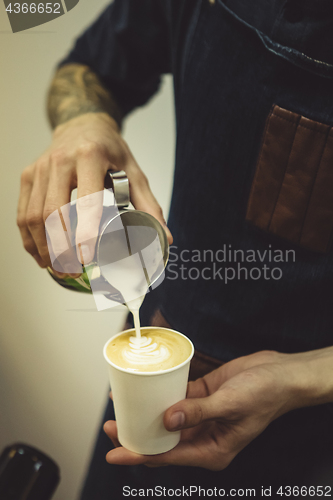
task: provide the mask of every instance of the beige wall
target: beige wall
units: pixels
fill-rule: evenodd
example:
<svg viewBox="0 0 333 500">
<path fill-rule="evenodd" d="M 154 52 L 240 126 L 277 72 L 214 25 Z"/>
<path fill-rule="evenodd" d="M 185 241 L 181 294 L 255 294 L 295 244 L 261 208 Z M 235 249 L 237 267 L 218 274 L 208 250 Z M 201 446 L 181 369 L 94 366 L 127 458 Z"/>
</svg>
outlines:
<svg viewBox="0 0 333 500">
<path fill-rule="evenodd" d="M 29 31 L 12 34 L 4 9 L 4 4 L 0 1 L 0 154 L 1 176 L 0 185 L 1 223 L 0 380 L 0 450 L 9 443 L 21 441 L 34 445 L 52 456 L 61 467 L 62 481 L 54 499 L 75 500 L 79 490 L 106 400 L 108 389 L 107 372 L 103 362 L 101 351 L 106 340 L 120 329 L 126 312 L 121 308 L 97 313 L 92 297 L 69 292 L 57 286 L 23 249 L 15 222 L 20 173 L 23 168 L 38 157 L 51 140 L 44 109 L 45 91 L 55 64 L 65 53 L 75 35 L 94 18 L 107 2 L 103 0 L 81 0 L 77 7 L 63 17 Z M 166 77 L 160 94 L 143 109 L 137 111 L 126 121 L 125 136 L 140 164 L 148 176 L 153 190 L 166 212 L 171 195 L 174 138 L 171 77 Z"/>
</svg>

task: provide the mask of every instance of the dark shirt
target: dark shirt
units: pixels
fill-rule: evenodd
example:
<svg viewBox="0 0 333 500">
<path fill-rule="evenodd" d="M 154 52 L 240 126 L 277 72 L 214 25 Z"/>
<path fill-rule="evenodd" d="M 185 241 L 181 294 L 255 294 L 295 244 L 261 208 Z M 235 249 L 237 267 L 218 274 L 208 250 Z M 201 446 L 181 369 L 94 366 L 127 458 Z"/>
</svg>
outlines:
<svg viewBox="0 0 333 500">
<path fill-rule="evenodd" d="M 320 212 L 311 208 L 319 179 L 327 179 L 328 206 L 317 228 L 329 234 L 333 226 L 333 186 L 330 177 L 333 167 L 332 133 L 333 117 L 332 95 L 333 91 L 333 8 L 331 0 L 216 0 L 213 6 L 206 0 L 116 0 L 77 41 L 65 62 L 82 62 L 93 68 L 113 94 L 125 113 L 145 103 L 157 91 L 162 73 L 172 73 L 174 78 L 177 136 L 174 186 L 169 221 L 174 240 L 167 277 L 159 287 L 147 295 L 141 310 L 142 322 L 147 323 L 155 308 L 159 307 L 171 326 L 192 338 L 197 349 L 223 360 L 264 349 L 288 352 L 307 350 L 331 345 L 333 336 L 332 249 L 327 244 L 326 253 L 303 247 L 289 223 L 295 213 L 286 209 L 305 197 L 305 219 Z M 159 468 L 110 466 L 104 460 L 111 443 L 104 432 L 100 432 L 81 500 L 121 498 L 124 484 L 141 489 L 158 485 L 181 488 L 190 485 L 224 488 L 255 487 L 258 497 L 262 486 L 272 487 L 272 498 L 278 498 L 281 485 L 328 484 L 332 469 L 332 404 L 295 410 L 277 419 L 241 452 L 224 471 L 215 472 L 191 467 L 163 467 Z M 248 204 L 258 165 L 262 165 L 266 154 L 284 179 L 275 206 L 284 208 L 282 220 L 291 232 L 291 242 L 270 230 L 265 230 L 247 220 Z M 227 254 L 229 250 L 261 252 L 254 262 L 237 262 Z M 287 111 L 283 119 L 275 115 L 276 132 L 265 125 L 274 104 Z M 269 258 L 269 252 L 295 250 L 288 262 L 277 262 Z M 261 171 L 267 178 L 257 196 L 270 194 L 274 175 L 267 175 L 270 164 Z M 253 275 L 247 280 L 243 269 L 239 279 L 223 280 L 226 266 L 230 277 L 239 264 Z M 115 418 L 110 402 L 103 421 Z M 280 280 L 270 277 L 274 267 L 282 270 Z M 287 141 L 295 119 L 297 124 L 291 143 Z M 289 199 L 283 200 L 283 194 L 292 183 Z M 263 265 L 268 266 L 270 279 L 265 279 Z M 310 164 L 316 167 L 310 177 L 306 175 Z M 261 269 L 261 278 L 257 278 L 255 267 Z M 187 279 L 173 278 L 182 272 Z M 322 188 L 318 198 L 327 198 Z M 228 262 L 221 262 L 224 250 Z"/>
<path fill-rule="evenodd" d="M 233 0 L 217 0 L 214 6 L 205 0 L 115 0 L 86 32 L 77 40 L 74 48 L 62 63 L 75 62 L 89 65 L 112 93 L 125 114 L 148 101 L 158 89 L 162 73 L 172 73 L 174 78 L 177 138 L 174 185 L 169 221 L 174 240 L 167 277 L 162 285 L 147 296 L 142 311 L 145 323 L 155 306 L 159 307 L 170 324 L 193 339 L 198 350 L 224 360 L 264 349 L 273 349 L 284 352 L 304 351 L 331 345 L 333 337 L 332 251 L 316 252 L 258 227 L 246 220 L 247 206 L 268 116 L 273 104 L 317 122 L 333 126 L 333 7 L 331 1 Z M 242 262 L 253 250 L 256 256 L 254 262 Z M 284 262 L 273 261 L 279 250 Z M 283 137 L 276 136 L 273 140 L 283 142 Z M 291 198 L 299 195 L 297 187 Z"/>
</svg>

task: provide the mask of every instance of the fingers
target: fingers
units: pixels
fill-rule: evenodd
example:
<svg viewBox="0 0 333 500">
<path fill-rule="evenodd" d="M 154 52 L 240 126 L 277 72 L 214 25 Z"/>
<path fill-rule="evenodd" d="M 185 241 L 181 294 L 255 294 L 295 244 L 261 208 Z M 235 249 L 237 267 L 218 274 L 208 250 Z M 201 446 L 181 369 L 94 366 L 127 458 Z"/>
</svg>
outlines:
<svg viewBox="0 0 333 500">
<path fill-rule="evenodd" d="M 192 397 L 196 394 L 200 394 L 198 387 L 199 380 L 195 382 L 194 390 L 190 387 L 187 399 L 180 401 L 168 409 L 164 415 L 164 424 L 167 430 L 172 431 L 191 428 L 208 421 L 218 421 L 224 425 L 236 424 L 244 418 L 248 418 L 250 414 L 257 415 L 258 407 L 262 408 L 264 402 L 264 421 L 271 410 L 268 404 L 269 412 L 266 407 L 269 401 L 272 388 L 266 365 L 259 366 L 234 374 L 233 361 L 215 370 L 202 379 L 207 389 L 208 397 Z M 275 417 L 276 409 L 273 404 L 272 413 L 274 419 Z M 244 360 L 240 360 L 241 366 Z"/>
<path fill-rule="evenodd" d="M 115 447 L 120 447 L 121 445 L 118 440 L 117 431 L 117 425 L 115 421 L 111 420 L 105 423 L 103 429 L 105 430 L 104 431 L 112 441 Z"/>
<path fill-rule="evenodd" d="M 138 465 L 147 463 L 151 457 L 150 456 L 142 455 L 132 452 L 121 446 L 117 438 L 117 426 L 115 421 L 107 421 L 104 425 L 103 429 L 114 444 L 115 448 L 107 453 L 106 457 L 106 461 L 111 464 L 126 465 Z M 159 466 L 159 464 L 156 465 Z"/>
<path fill-rule="evenodd" d="M 61 226 L 61 230 L 55 231 L 53 223 L 53 232 L 50 231 L 48 243 L 45 228 L 45 222 L 51 213 L 56 212 L 56 216 L 52 219 L 59 218 L 58 210 L 61 205 L 68 204 L 70 196 L 70 189 L 68 180 L 65 174 L 67 170 L 63 168 L 64 162 L 63 157 L 57 152 L 48 156 L 40 158 L 35 164 L 24 171 L 21 178 L 21 189 L 18 207 L 18 225 L 19 225 L 24 245 L 27 251 L 32 254 L 41 267 L 52 266 L 54 259 L 52 257 L 51 244 L 53 244 L 57 256 L 65 250 L 68 250 L 68 244 L 66 241 L 66 248 L 56 249 L 61 245 L 62 237 L 64 240 L 64 225 L 59 222 L 58 226 Z M 62 267 L 58 268 L 55 267 L 55 271 L 62 273 L 69 272 Z M 61 171 L 62 180 L 59 179 Z"/>
<path fill-rule="evenodd" d="M 230 391 L 224 384 L 240 370 L 239 366 L 233 364 L 234 360 L 214 370 L 203 377 L 188 383 L 186 399 L 174 405 L 165 412 L 164 419 L 165 428 L 170 431 L 194 427 L 204 421 L 219 418 L 229 418 L 235 411 L 236 406 L 230 397 Z M 239 358 L 241 368 L 246 358 Z"/>
<path fill-rule="evenodd" d="M 95 247 L 98 234 L 100 221 L 103 209 L 103 201 L 104 181 L 106 173 L 109 167 L 109 163 L 105 156 L 97 145 L 88 143 L 79 149 L 77 159 L 77 177 L 78 191 L 77 208 L 78 222 L 76 234 L 77 255 L 80 262 L 86 265 L 90 263 L 93 259 L 95 251 Z"/>
<path fill-rule="evenodd" d="M 229 464 L 233 457 L 229 452 L 217 451 L 214 444 L 212 449 L 210 443 L 203 440 L 202 444 L 189 441 L 182 441 L 173 449 L 165 453 L 154 455 L 140 455 L 130 451 L 123 447 L 118 447 L 108 452 L 106 456 L 106 460 L 109 464 L 126 465 L 145 465 L 149 467 L 161 467 L 171 465 L 197 467 L 201 467 L 213 470 L 220 470 L 224 468 Z"/>
<path fill-rule="evenodd" d="M 210 392 L 207 384 L 203 378 L 196 379 L 198 380 L 188 382 L 187 389 L 186 398 L 200 398 L 209 396 Z"/>
<path fill-rule="evenodd" d="M 21 189 L 18 212 L 21 215 L 17 218 L 21 219 L 20 228 L 26 250 L 33 255 L 42 267 L 51 266 L 46 240 L 43 215 L 43 211 L 48 182 L 48 162 L 41 158 L 34 166 L 29 168 L 22 174 L 21 183 Z M 38 260 L 35 256 L 39 256 Z"/>
<path fill-rule="evenodd" d="M 137 454 L 126 449 L 122 447 L 114 449 L 107 453 L 106 457 L 106 461 L 110 464 L 127 465 L 136 465 L 145 464 L 147 458 L 146 456 Z"/>
<path fill-rule="evenodd" d="M 223 364 L 219 367 L 193 382 L 189 382 L 188 387 L 187 398 L 198 398 L 208 396 L 215 392 L 229 379 L 246 368 L 246 356 L 241 358 L 238 358 Z"/>
<path fill-rule="evenodd" d="M 114 444 L 115 448 L 107 453 L 106 457 L 106 461 L 111 464 L 126 465 L 135 465 L 146 464 L 150 461 L 151 457 L 150 456 L 142 455 L 132 452 L 121 446 L 117 438 L 117 426 L 115 421 L 107 421 L 104 425 L 103 429 Z M 161 463 L 162 464 L 157 463 L 156 466 L 165 465 Z"/>
<path fill-rule="evenodd" d="M 75 129 L 63 129 L 64 139 L 58 135 L 55 139 L 57 146 L 53 146 L 32 166 L 25 170 L 22 176 L 17 220 L 24 246 L 29 253 L 34 257 L 41 267 L 52 266 L 57 273 L 76 274 L 81 272 L 81 264 L 87 265 L 93 260 L 103 208 L 104 177 L 112 162 L 119 168 L 124 168 L 128 175 L 133 205 L 138 209 L 151 214 L 164 226 L 170 245 L 172 241 L 172 236 L 165 223 L 162 211 L 151 191 L 147 179 L 136 163 L 126 146 L 116 135 L 114 139 L 115 158 L 113 160 L 109 142 L 102 142 L 100 134 L 94 136 L 96 140 L 82 142 L 80 126 L 76 135 Z M 77 211 L 76 251 L 77 255 L 74 259 L 72 246 L 74 242 L 70 230 L 70 217 L 69 212 L 70 192 L 77 185 L 78 190 Z M 45 232 L 46 221 L 48 221 L 50 232 Z M 93 126 L 89 132 L 95 131 Z M 62 256 L 63 262 L 58 259 Z"/>
<path fill-rule="evenodd" d="M 141 455 L 130 451 L 120 445 L 117 439 L 117 427 L 115 421 L 109 421 L 104 424 L 104 430 L 116 447 L 107 453 L 106 460 L 109 464 L 126 465 L 138 465 L 143 464 L 149 467 L 158 467 L 170 465 L 189 466 L 203 467 L 212 470 L 220 470 L 226 467 L 236 454 L 230 451 L 225 440 L 221 438 L 212 424 L 208 430 L 202 429 L 198 436 L 191 435 L 187 435 L 189 431 L 182 432 L 182 439 L 176 447 L 169 451 L 161 454 L 153 455 Z"/>
<path fill-rule="evenodd" d="M 17 214 L 17 224 L 19 228 L 23 244 L 26 251 L 32 255 L 40 267 L 45 268 L 46 266 L 43 260 L 39 254 L 37 247 L 34 240 L 28 227 L 27 220 L 27 211 L 30 199 L 33 184 L 34 166 L 31 166 L 24 170 L 21 176 L 21 180 L 20 191 Z"/>
<path fill-rule="evenodd" d="M 165 412 L 164 419 L 164 424 L 167 430 L 173 431 L 190 428 L 198 425 L 206 421 L 224 418 L 226 409 L 229 411 L 230 404 L 228 404 L 228 400 L 224 395 L 222 390 L 207 397 L 199 398 L 192 398 L 181 401 L 170 408 Z"/>
<path fill-rule="evenodd" d="M 71 218 L 73 215 L 70 210 L 70 200 L 71 190 L 74 185 L 75 180 L 73 179 L 74 165 L 72 160 L 60 151 L 58 151 L 51 156 L 50 174 L 48 187 L 43 214 L 48 238 L 48 248 L 52 263 L 53 269 L 59 273 L 69 274 L 75 277 L 82 273 L 82 267 L 76 256 L 73 246 L 71 231 Z"/>
<path fill-rule="evenodd" d="M 175 448 L 165 453 L 152 456 L 145 456 L 145 460 L 144 464 L 151 467 L 152 466 L 158 467 L 170 465 L 197 467 L 201 467 L 213 469 L 212 458 L 208 452 L 207 445 L 199 446 L 189 441 L 181 441 Z"/>
<path fill-rule="evenodd" d="M 148 180 L 138 165 L 130 164 L 126 169 L 130 182 L 130 194 L 131 200 L 135 208 L 148 213 L 157 219 L 163 227 L 166 233 L 169 244 L 171 245 L 173 241 L 173 238 L 164 218 L 162 209 L 161 208 L 153 194 L 150 188 Z"/>
<path fill-rule="evenodd" d="M 33 188 L 32 189 L 29 204 L 27 210 L 27 221 L 28 227 L 33 238 L 39 253 L 45 265 L 50 266 L 52 265 L 48 251 L 43 214 L 48 182 L 48 171 L 46 168 L 42 169 L 37 167 L 35 171 Z"/>
</svg>

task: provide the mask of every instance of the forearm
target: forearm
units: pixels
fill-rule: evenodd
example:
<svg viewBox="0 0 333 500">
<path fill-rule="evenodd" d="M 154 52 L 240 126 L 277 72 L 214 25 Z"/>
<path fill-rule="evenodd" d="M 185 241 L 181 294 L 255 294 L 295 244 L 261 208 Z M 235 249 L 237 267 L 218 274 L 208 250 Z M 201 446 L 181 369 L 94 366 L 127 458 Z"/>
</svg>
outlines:
<svg viewBox="0 0 333 500">
<path fill-rule="evenodd" d="M 75 117 L 88 113 L 106 113 L 113 118 L 120 128 L 122 116 L 121 110 L 108 90 L 103 86 L 98 77 L 89 67 L 78 64 L 70 64 L 62 67 L 57 71 L 54 77 L 49 90 L 47 106 L 48 115 L 52 128 L 66 122 Z"/>
</svg>

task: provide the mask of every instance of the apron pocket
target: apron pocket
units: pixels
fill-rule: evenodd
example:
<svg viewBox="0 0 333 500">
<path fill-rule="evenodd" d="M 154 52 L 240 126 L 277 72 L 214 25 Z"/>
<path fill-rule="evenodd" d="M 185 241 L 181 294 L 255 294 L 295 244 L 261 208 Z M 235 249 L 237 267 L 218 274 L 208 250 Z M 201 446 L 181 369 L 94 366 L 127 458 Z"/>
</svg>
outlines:
<svg viewBox="0 0 333 500">
<path fill-rule="evenodd" d="M 328 251 L 331 241 L 333 225 L 333 131 L 330 126 L 308 119 L 300 115 L 274 105 L 267 120 L 258 161 L 248 203 L 246 219 L 260 228 L 313 251 L 324 253 Z"/>
</svg>

